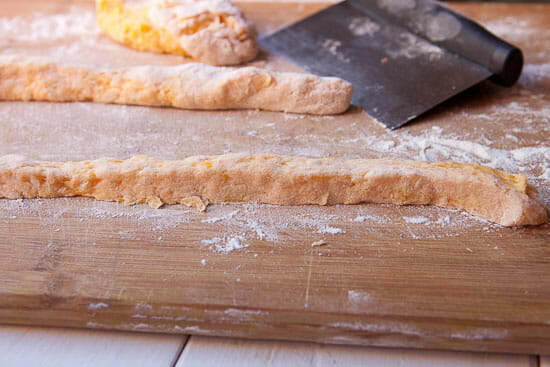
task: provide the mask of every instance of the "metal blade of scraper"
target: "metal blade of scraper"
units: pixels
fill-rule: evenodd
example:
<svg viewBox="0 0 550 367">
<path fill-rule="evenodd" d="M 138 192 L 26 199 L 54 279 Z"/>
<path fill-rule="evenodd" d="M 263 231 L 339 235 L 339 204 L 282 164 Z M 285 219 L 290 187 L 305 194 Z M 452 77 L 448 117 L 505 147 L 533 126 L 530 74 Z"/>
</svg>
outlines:
<svg viewBox="0 0 550 367">
<path fill-rule="evenodd" d="M 493 74 L 489 69 L 434 44 L 370 10 L 362 4 L 349 0 L 326 9 L 261 40 L 260 46 L 272 52 L 285 56 L 309 72 L 325 76 L 336 76 L 351 82 L 355 88 L 351 103 L 360 106 L 372 117 L 391 129 L 396 129 L 462 91 L 486 79 Z"/>
</svg>

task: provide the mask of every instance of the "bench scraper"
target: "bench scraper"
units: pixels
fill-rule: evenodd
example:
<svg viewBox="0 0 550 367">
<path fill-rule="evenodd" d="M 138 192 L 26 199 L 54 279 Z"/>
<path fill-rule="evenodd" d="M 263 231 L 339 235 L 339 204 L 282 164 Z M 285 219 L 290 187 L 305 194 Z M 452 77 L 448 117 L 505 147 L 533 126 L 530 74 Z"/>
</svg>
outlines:
<svg viewBox="0 0 550 367">
<path fill-rule="evenodd" d="M 328 8 L 260 40 L 260 44 L 264 49 L 283 55 L 310 72 L 325 76 L 336 76 L 351 82 L 355 88 L 351 103 L 361 106 L 371 116 L 391 129 L 398 128 L 451 97 L 488 78 L 500 85 L 511 86 L 519 79 L 523 65 L 523 55 L 518 48 L 498 38 L 476 23 L 433 0 L 347 0 Z"/>
</svg>

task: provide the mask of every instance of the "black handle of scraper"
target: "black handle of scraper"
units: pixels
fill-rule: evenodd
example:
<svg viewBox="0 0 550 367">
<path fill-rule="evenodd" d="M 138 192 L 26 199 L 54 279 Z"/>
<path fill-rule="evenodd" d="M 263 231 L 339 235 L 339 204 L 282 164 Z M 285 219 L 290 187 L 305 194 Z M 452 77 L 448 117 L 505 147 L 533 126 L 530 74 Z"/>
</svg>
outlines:
<svg viewBox="0 0 550 367">
<path fill-rule="evenodd" d="M 428 41 L 485 67 L 493 73 L 491 80 L 496 83 L 505 86 L 511 86 L 519 79 L 523 66 L 523 55 L 520 49 L 500 39 L 478 24 L 433 0 L 347 0 L 353 5 L 374 16 L 381 17 L 404 28 Z"/>
</svg>

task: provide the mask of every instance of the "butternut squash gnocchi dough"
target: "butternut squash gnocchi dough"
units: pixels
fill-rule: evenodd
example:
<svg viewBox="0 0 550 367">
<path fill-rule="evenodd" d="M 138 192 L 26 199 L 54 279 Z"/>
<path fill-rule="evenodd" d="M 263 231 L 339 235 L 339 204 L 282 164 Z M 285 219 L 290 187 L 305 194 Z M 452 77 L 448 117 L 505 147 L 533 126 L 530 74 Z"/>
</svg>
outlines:
<svg viewBox="0 0 550 367">
<path fill-rule="evenodd" d="M 337 114 L 345 111 L 349 106 L 353 89 L 351 84 L 341 79 L 329 77 L 318 77 L 310 74 L 283 72 L 273 72 L 254 67 L 231 68 L 227 67 L 218 67 L 196 63 L 190 63 L 173 66 L 144 66 L 115 69 L 98 69 L 81 66 L 66 66 L 49 62 L 39 62 L 27 60 L 19 61 L 11 59 L 0 59 L 0 100 L 43 101 L 64 102 L 71 101 L 91 101 L 105 103 L 176 107 L 186 109 L 216 110 L 221 109 L 258 109 L 298 113 L 321 114 Z"/>
<path fill-rule="evenodd" d="M 255 39 L 256 33 L 253 27 L 229 0 L 96 0 L 97 19 L 100 28 L 109 37 L 121 43 L 138 50 L 182 55 L 212 65 L 228 65 L 237 64 L 251 60 L 256 56 L 258 49 Z"/>
<path fill-rule="evenodd" d="M 165 204 L 182 203 L 202 208 L 209 202 L 257 202 L 282 205 L 329 204 L 388 203 L 399 205 L 419 204 L 461 209 L 479 217 L 506 226 L 533 225 L 547 222 L 547 211 L 535 189 L 527 184 L 524 174 L 513 175 L 476 164 L 462 164 L 451 162 L 439 162 L 435 163 L 381 159 L 365 160 L 316 159 L 301 157 L 241 153 L 205 157 L 201 156 L 169 161 L 140 156 L 126 160 L 104 159 L 76 162 L 35 162 L 13 155 L 0 157 L 0 197 L 11 199 L 26 198 L 49 198 L 65 196 L 87 196 L 101 200 L 118 201 L 130 204 L 147 202 L 155 208 Z"/>
</svg>

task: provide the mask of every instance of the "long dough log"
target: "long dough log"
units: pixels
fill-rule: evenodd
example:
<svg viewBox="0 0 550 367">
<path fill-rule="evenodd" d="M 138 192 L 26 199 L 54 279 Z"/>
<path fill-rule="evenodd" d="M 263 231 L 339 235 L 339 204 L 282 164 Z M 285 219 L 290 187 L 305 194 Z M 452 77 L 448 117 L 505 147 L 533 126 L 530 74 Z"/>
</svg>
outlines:
<svg viewBox="0 0 550 367">
<path fill-rule="evenodd" d="M 199 61 L 214 65 L 230 65 L 252 60 L 256 55 L 258 50 L 255 40 L 256 32 L 252 26 L 229 0 L 96 0 L 97 17 L 100 28 L 110 37 L 119 42 L 139 50 L 170 53 L 187 56 Z"/>
<path fill-rule="evenodd" d="M 354 160 L 318 159 L 260 154 L 230 154 L 208 157 L 190 157 L 183 160 L 165 161 L 143 156 L 139 156 L 126 160 L 103 159 L 78 162 L 27 162 L 19 156 L 0 156 L 0 197 L 12 199 L 23 198 L 74 196 L 88 196 L 101 200 L 120 201 L 130 204 L 146 202 L 157 208 L 164 204 L 189 203 L 193 198 L 211 202 L 240 202 L 247 201 L 286 205 L 317 204 L 351 204 L 365 202 L 399 204 L 422 204 L 461 209 L 485 219 L 506 226 L 538 224 L 546 222 L 547 212 L 535 189 L 528 185 L 524 175 L 512 175 L 480 165 L 449 162 L 430 163 L 426 162 L 387 160 Z"/>
<path fill-rule="evenodd" d="M 92 101 L 106 103 L 160 106 L 169 106 L 188 109 L 234 109 L 247 108 L 298 113 L 321 114 L 335 114 L 343 112 L 348 109 L 353 89 L 351 84 L 341 79 L 329 77 L 319 77 L 308 74 L 284 72 L 273 72 L 253 67 L 234 68 L 209 66 L 205 64 L 191 63 L 174 66 L 145 66 L 108 70 L 97 70 L 92 68 L 64 66 L 54 63 L 27 61 L 15 61 L 9 59 L 0 61 L 0 99 L 6 100 L 41 101 Z"/>
</svg>

